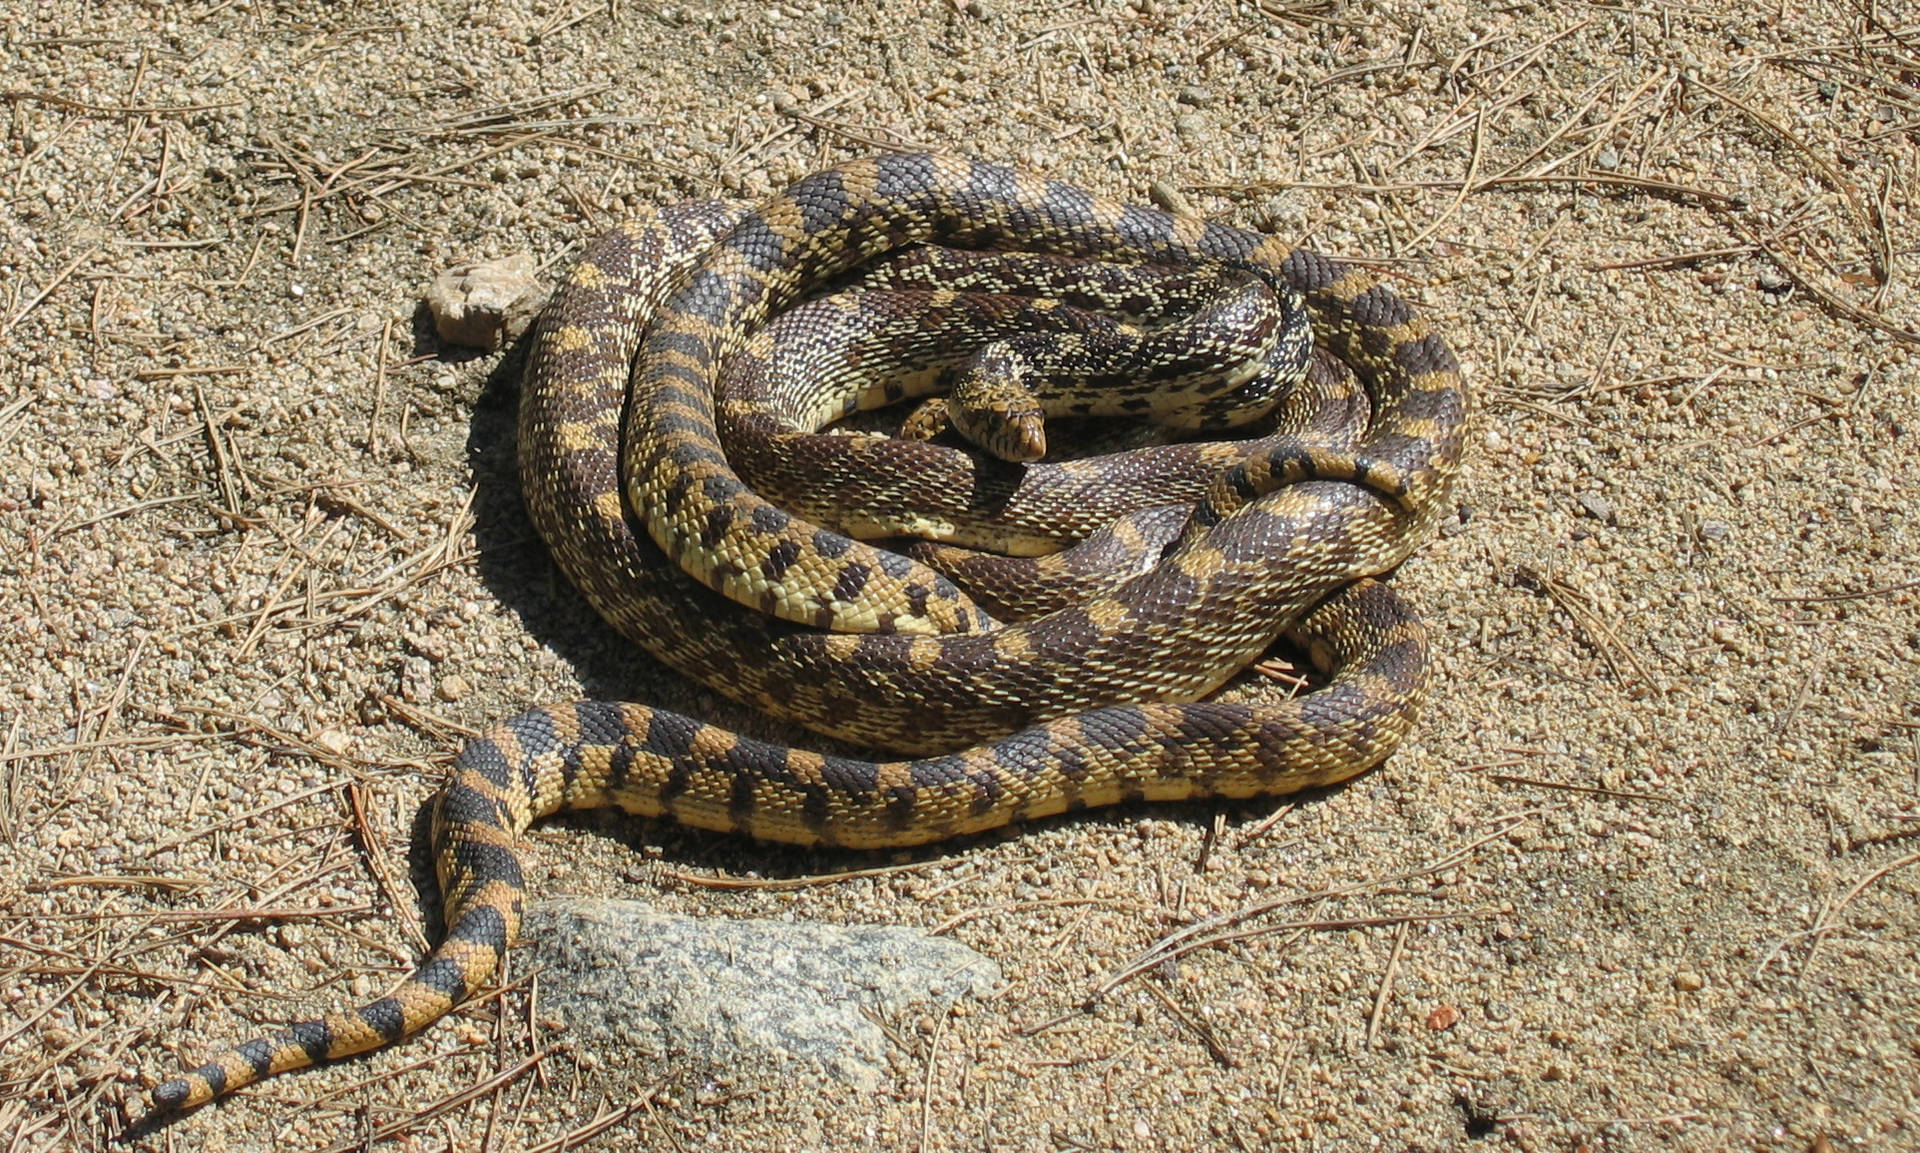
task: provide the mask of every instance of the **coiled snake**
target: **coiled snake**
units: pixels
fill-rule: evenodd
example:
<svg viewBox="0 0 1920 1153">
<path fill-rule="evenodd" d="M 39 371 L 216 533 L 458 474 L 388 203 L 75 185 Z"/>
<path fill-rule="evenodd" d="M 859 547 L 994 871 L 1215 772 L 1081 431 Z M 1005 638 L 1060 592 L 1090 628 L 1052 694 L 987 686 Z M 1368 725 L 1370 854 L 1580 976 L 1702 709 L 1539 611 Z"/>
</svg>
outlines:
<svg viewBox="0 0 1920 1153">
<path fill-rule="evenodd" d="M 775 746 L 643 705 L 588 702 L 530 711 L 467 743 L 436 805 L 433 841 L 449 932 L 431 956 L 388 997 L 240 1045 L 152 1091 L 156 1109 L 190 1107 L 268 1075 L 385 1045 L 439 1018 L 488 979 L 517 934 L 525 892 L 514 842 L 532 819 L 561 810 L 606 806 L 775 841 L 857 847 L 913 845 L 1074 809 L 1126 801 L 1273 794 L 1342 780 L 1384 759 L 1407 731 L 1426 676 L 1426 631 L 1376 575 L 1400 563 L 1440 517 L 1463 447 L 1469 397 L 1446 343 L 1374 276 L 1252 232 L 1114 202 L 994 164 L 947 156 L 903 153 L 843 165 L 813 175 L 747 213 L 694 204 L 628 224 L 600 240 L 568 277 L 535 334 L 523 387 L 520 462 L 529 512 L 563 570 L 613 626 L 684 675 L 791 722 L 855 743 L 926 755 L 881 764 Z M 1084 602 L 1017 625 L 1000 625 L 933 570 L 792 516 L 759 498 L 736 475 L 720 448 L 714 392 L 724 364 L 744 357 L 754 328 L 829 278 L 896 248 L 925 241 L 966 249 L 1013 249 L 1175 266 L 1222 266 L 1251 273 L 1307 307 L 1314 339 L 1358 376 L 1372 415 L 1350 449 L 1283 435 L 1262 439 L 1211 478 L 1184 534 L 1157 565 Z M 1198 702 L 1284 634 L 1304 646 L 1331 676 L 1325 688 L 1280 703 Z M 905 443 L 868 437 L 876 460 Z"/>
</svg>

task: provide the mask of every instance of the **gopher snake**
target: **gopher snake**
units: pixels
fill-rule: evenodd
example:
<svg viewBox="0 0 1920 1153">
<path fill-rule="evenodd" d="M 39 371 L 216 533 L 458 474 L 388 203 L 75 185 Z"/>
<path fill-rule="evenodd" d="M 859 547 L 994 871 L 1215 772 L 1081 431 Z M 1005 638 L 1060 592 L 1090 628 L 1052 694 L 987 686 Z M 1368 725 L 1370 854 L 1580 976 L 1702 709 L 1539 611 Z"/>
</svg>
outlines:
<svg viewBox="0 0 1920 1153">
<path fill-rule="evenodd" d="M 686 675 L 790 722 L 857 743 L 933 754 L 880 764 L 765 744 L 642 705 L 586 703 L 530 711 L 467 743 L 436 806 L 433 843 L 450 930 L 430 958 L 388 997 L 244 1044 L 152 1092 L 157 1109 L 192 1106 L 268 1075 L 387 1044 L 439 1018 L 491 976 L 521 923 L 524 886 L 514 841 L 531 820 L 557 810 L 609 805 L 779 842 L 867 847 L 921 844 L 1015 821 L 1120 801 L 1268 795 L 1342 780 L 1381 761 L 1406 733 L 1426 676 L 1426 633 L 1407 607 L 1371 577 L 1402 561 L 1439 517 L 1462 451 L 1469 398 L 1446 343 L 1372 275 L 1239 229 L 1112 202 L 1003 167 L 953 157 L 902 153 L 818 172 L 736 220 L 721 206 L 697 205 L 631 223 L 603 238 L 570 275 L 533 341 L 522 399 L 521 464 L 529 511 L 562 568 L 613 626 Z M 1213 479 L 1183 539 L 1158 566 L 1081 605 L 1001 628 L 932 570 L 812 525 L 759 500 L 733 473 L 718 445 L 714 390 L 722 365 L 754 326 L 825 279 L 885 252 L 916 242 L 1243 269 L 1304 297 L 1316 340 L 1356 372 L 1371 400 L 1371 423 L 1352 452 L 1285 440 L 1260 447 Z M 1279 704 L 1195 703 L 1284 634 L 1305 646 L 1332 677 L 1326 688 Z M 814 622 L 868 631 L 820 632 Z"/>
</svg>

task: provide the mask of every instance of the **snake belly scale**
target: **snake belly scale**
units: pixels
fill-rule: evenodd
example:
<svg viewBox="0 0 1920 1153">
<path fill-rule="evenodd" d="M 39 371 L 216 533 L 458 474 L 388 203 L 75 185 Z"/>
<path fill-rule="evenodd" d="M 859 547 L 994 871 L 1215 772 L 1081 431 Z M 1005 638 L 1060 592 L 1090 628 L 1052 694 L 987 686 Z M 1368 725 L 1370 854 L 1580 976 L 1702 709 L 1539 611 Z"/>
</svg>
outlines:
<svg viewBox="0 0 1920 1153">
<path fill-rule="evenodd" d="M 893 154 L 825 169 L 748 212 L 694 203 L 632 221 L 600 239 L 568 276 L 534 335 L 521 397 L 520 462 L 528 511 L 562 569 L 613 627 L 686 676 L 791 723 L 913 759 L 874 762 L 774 746 L 646 705 L 587 702 L 527 711 L 466 744 L 434 809 L 433 848 L 449 929 L 439 947 L 386 997 L 232 1047 L 151 1092 L 157 1110 L 194 1106 L 269 1075 L 386 1045 L 440 1018 L 492 976 L 518 931 L 526 892 L 515 841 L 530 822 L 555 811 L 612 805 L 705 828 L 806 845 L 877 847 L 925 843 L 1035 817 L 1124 801 L 1269 795 L 1340 781 L 1379 763 L 1407 733 L 1428 674 L 1427 630 L 1378 575 L 1402 561 L 1441 517 L 1464 444 L 1470 397 L 1446 342 L 1375 276 L 1256 233 L 1118 203 L 1002 166 L 939 154 Z M 963 248 L 1011 249 L 1174 266 L 1216 265 L 1252 273 L 1305 302 L 1315 340 L 1356 374 L 1372 402 L 1368 427 L 1349 451 L 1271 437 L 1209 481 L 1186 531 L 1158 565 L 1085 602 L 1021 624 L 1001 625 L 930 569 L 801 520 L 759 500 L 728 467 L 715 430 L 715 387 L 756 324 L 836 274 L 896 248 L 927 241 Z M 1283 635 L 1303 646 L 1329 675 L 1325 688 L 1273 704 L 1201 700 Z"/>
</svg>

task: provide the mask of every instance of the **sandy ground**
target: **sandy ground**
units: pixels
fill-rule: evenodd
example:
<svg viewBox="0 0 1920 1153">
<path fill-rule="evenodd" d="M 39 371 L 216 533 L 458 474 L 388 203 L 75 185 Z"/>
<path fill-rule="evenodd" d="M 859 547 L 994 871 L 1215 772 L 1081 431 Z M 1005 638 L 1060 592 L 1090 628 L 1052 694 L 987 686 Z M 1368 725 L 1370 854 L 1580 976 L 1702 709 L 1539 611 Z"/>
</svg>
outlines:
<svg viewBox="0 0 1920 1153">
<path fill-rule="evenodd" d="M 896 859 L 781 851 L 612 817 L 544 823 L 529 838 L 534 891 L 648 896 L 674 911 L 935 927 L 1000 960 L 1005 990 L 946 1017 L 892 1020 L 893 1076 L 867 1095 L 762 1068 L 710 1069 L 566 1047 L 525 977 L 390 1052 L 286 1077 L 132 1139 L 138 1149 L 511 1148 L 804 1149 L 1920 1149 L 1920 568 L 1915 189 L 1920 188 L 1920 16 L 1905 4 L 1165 2 L 655 5 L 650 3 L 86 4 L 12 4 L 0 36 L 0 1132 L 9 1148 L 101 1149 L 141 1113 L 145 1087 L 255 1027 L 377 993 L 417 958 L 432 905 L 420 817 L 460 733 L 534 702 L 618 695 L 775 732 L 613 641 L 547 561 L 514 489 L 511 416 L 517 360 L 443 350 L 417 317 L 424 284 L 449 264 L 525 251 L 558 265 L 630 205 L 764 192 L 825 163 L 907 143 L 971 150 L 1138 201 L 1160 180 L 1202 211 L 1380 264 L 1450 335 L 1484 404 L 1457 520 L 1397 578 L 1439 630 L 1439 684 L 1408 746 L 1351 786 L 1290 801 L 1098 813 Z M 888 870 L 819 887 L 717 889 L 711 878 Z M 1203 946 L 1135 972 L 1157 941 L 1197 924 Z"/>
</svg>

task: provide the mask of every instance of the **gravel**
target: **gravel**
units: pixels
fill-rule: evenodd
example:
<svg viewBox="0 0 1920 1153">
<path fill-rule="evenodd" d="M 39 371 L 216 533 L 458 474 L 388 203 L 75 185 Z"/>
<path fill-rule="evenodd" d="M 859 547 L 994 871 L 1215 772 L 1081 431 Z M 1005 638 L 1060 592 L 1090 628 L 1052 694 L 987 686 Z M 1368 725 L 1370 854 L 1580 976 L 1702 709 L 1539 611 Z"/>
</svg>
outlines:
<svg viewBox="0 0 1920 1153">
<path fill-rule="evenodd" d="M 539 1006 L 557 976 L 522 977 L 392 1051 L 273 1081 L 118 1147 L 319 1150 L 395 1125 L 410 1148 L 533 1148 L 619 1112 L 584 1148 L 873 1149 L 1532 1149 L 1920 1149 L 1920 659 L 1913 482 L 1920 469 L 1911 266 L 1916 244 L 1912 36 L 1896 6 L 1597 6 L 1245 2 L 604 5 L 383 3 L 300 9 L 248 1 L 201 5 L 25 4 L 0 34 L 0 865 L 0 1126 L 20 1149 L 107 1149 L 158 1078 L 265 1025 L 379 993 L 418 957 L 436 909 L 421 814 L 461 733 L 540 701 L 623 696 L 793 740 L 615 643 L 547 561 L 514 492 L 511 420 L 518 355 L 442 348 L 419 301 L 439 272 L 530 251 L 546 280 L 628 207 L 692 196 L 757 197 L 823 164 L 895 143 L 960 147 L 1137 201 L 1160 195 L 1381 266 L 1462 353 L 1483 406 L 1456 519 L 1395 578 L 1440 636 L 1437 686 L 1406 748 L 1348 787 L 1282 802 L 1119 809 L 886 859 L 778 850 L 599 813 L 542 823 L 526 849 L 535 894 L 642 897 L 671 915 L 917 929 L 992 958 L 1005 982 L 989 1000 L 879 1014 L 887 1054 L 873 1090 L 755 1065 L 618 1057 L 581 1038 L 551 1053 Z M 537 1069 L 430 1116 L 428 1108 L 538 1054 Z M 729 876 L 787 881 L 852 869 L 837 883 L 716 886 Z M 1170 957 L 1162 940 L 1191 927 L 1212 942 Z"/>
</svg>

